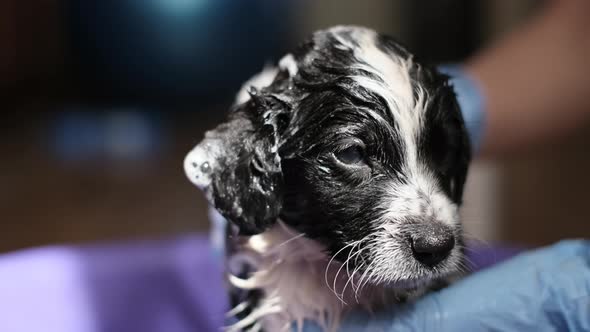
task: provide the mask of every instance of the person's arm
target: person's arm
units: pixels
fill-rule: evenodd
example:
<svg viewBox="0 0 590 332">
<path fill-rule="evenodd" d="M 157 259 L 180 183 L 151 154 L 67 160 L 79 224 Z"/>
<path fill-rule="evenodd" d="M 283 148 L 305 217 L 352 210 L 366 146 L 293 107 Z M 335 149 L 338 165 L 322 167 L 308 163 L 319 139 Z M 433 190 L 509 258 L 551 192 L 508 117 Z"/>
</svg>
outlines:
<svg viewBox="0 0 590 332">
<path fill-rule="evenodd" d="M 486 124 L 481 147 L 482 153 L 486 156 L 497 156 L 519 151 L 547 141 L 576 129 L 590 119 L 590 19 L 590 0 L 552 0 L 534 17 L 523 26 L 475 56 L 465 66 L 466 71 L 477 80 L 485 98 Z"/>
</svg>

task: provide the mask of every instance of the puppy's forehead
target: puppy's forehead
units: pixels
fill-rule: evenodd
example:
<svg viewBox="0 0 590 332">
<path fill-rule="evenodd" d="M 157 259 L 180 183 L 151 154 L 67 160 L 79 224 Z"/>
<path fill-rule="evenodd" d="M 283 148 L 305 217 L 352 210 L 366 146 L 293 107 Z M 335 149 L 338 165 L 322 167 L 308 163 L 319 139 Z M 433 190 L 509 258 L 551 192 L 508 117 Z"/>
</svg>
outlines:
<svg viewBox="0 0 590 332">
<path fill-rule="evenodd" d="M 410 71 L 413 65 L 412 56 L 393 43 L 387 43 L 375 31 L 364 28 L 352 27 L 336 27 L 327 31 L 334 37 L 335 47 L 347 49 L 352 57 L 350 68 L 354 70 L 354 74 L 350 75 L 359 85 L 381 96 L 387 103 L 389 109 L 398 121 L 405 121 L 407 126 L 416 126 L 420 124 L 420 120 L 424 107 L 424 92 L 421 86 L 412 80 Z M 416 128 L 399 128 L 415 131 Z"/>
<path fill-rule="evenodd" d="M 319 62 L 326 68 L 337 69 L 340 75 L 344 75 L 355 84 L 347 87 L 350 91 L 362 89 L 378 97 L 385 107 L 387 114 L 382 114 L 387 118 L 393 119 L 392 125 L 401 139 L 408 155 L 408 160 L 416 160 L 417 148 L 417 141 L 423 128 L 427 101 L 427 92 L 417 79 L 412 78 L 413 70 L 416 66 L 411 55 L 403 47 L 370 29 L 352 26 L 340 26 L 319 32 L 314 37 L 312 50 L 302 58 L 301 65 L 305 72 L 306 67 L 317 67 Z"/>
</svg>

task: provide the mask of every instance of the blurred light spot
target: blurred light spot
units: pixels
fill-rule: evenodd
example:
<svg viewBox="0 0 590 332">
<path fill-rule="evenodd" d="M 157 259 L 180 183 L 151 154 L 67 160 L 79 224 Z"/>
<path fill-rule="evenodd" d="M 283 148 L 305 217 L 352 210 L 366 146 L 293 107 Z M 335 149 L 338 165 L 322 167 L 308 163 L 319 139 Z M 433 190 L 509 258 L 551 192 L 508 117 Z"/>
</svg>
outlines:
<svg viewBox="0 0 590 332">
<path fill-rule="evenodd" d="M 92 159 L 101 152 L 102 146 L 101 128 L 95 116 L 87 114 L 83 112 L 69 112 L 57 118 L 53 133 L 54 131 L 52 142 L 53 149 L 60 159 L 68 161 L 80 161 Z"/>
<path fill-rule="evenodd" d="M 107 117 L 105 125 L 106 134 L 105 151 L 112 159 L 141 159 L 149 157 L 150 153 L 156 142 L 155 132 L 153 131 L 148 119 L 138 112 L 128 111 L 122 111 L 118 112 L 113 112 Z"/>
<path fill-rule="evenodd" d="M 207 3 L 208 0 L 154 0 L 157 7 L 165 13 L 176 15 L 190 15 L 195 13 L 193 12 L 203 9 Z"/>
<path fill-rule="evenodd" d="M 131 110 L 109 110 L 101 112 L 66 112 L 57 118 L 55 123 L 51 130 L 51 148 L 58 158 L 68 162 L 103 161 L 125 162 L 130 161 L 136 161 L 155 157 L 160 154 L 163 141 L 162 129 L 158 122 L 146 112 Z"/>
</svg>

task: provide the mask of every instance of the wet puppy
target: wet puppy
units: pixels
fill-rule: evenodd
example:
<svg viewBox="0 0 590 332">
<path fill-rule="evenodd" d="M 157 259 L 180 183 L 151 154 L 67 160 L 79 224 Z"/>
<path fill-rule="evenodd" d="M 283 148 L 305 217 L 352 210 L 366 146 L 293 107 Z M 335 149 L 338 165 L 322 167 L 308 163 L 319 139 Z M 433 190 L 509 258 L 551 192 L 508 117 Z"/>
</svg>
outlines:
<svg viewBox="0 0 590 332">
<path fill-rule="evenodd" d="M 235 307 L 230 314 L 238 317 L 229 330 L 281 330 L 307 319 L 315 321 L 327 330 L 335 329 L 343 315 L 352 308 L 361 307 L 372 310 L 417 296 L 434 287 L 438 287 L 462 270 L 463 263 L 462 238 L 459 209 L 470 156 L 469 142 L 455 95 L 447 77 L 430 67 L 419 64 L 409 52 L 392 39 L 362 27 L 341 26 L 316 32 L 295 50 L 281 59 L 276 67 L 267 68 L 244 85 L 226 122 L 206 134 L 203 140 L 185 159 L 185 168 L 190 180 L 203 189 L 209 200 L 228 221 L 227 246 L 228 278 Z"/>
</svg>

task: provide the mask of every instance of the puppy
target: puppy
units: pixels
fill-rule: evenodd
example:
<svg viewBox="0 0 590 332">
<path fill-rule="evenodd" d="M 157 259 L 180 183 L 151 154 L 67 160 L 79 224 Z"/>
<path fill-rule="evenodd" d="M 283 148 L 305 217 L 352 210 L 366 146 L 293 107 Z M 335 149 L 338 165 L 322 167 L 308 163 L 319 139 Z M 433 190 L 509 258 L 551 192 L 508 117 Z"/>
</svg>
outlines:
<svg viewBox="0 0 590 332">
<path fill-rule="evenodd" d="M 418 296 L 428 290 L 442 286 L 464 268 L 463 246 L 459 210 L 470 157 L 469 141 L 453 89 L 446 77 L 430 67 L 419 64 L 409 52 L 393 39 L 362 27 L 338 26 L 315 33 L 291 53 L 247 82 L 240 92 L 226 122 L 206 134 L 202 142 L 189 153 L 185 161 L 185 169 L 190 180 L 202 189 L 211 203 L 227 219 L 227 257 L 228 279 L 234 308 L 229 314 L 237 318 L 229 330 L 280 331 L 308 320 L 314 321 L 326 330 L 336 330 L 342 317 L 352 308 L 374 310 Z"/>
</svg>

